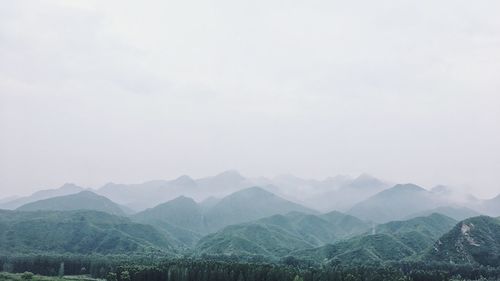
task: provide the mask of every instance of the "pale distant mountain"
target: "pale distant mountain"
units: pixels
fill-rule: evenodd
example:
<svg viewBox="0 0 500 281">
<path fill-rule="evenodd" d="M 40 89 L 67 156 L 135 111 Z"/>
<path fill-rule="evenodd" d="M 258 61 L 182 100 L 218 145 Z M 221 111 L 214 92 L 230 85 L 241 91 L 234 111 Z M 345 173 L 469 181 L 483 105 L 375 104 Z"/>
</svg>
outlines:
<svg viewBox="0 0 500 281">
<path fill-rule="evenodd" d="M 370 175 L 366 174 L 362 174 L 350 182 L 346 182 L 343 186 L 342 184 L 342 189 L 354 189 L 371 191 L 372 190 L 379 190 L 387 187 L 387 183 L 385 183 L 382 181 Z"/>
<path fill-rule="evenodd" d="M 205 215 L 207 224 L 211 231 L 215 231 L 230 224 L 235 224 L 254 220 L 277 214 L 284 214 L 293 211 L 308 213 L 316 213 L 316 211 L 282 198 L 259 187 L 250 187 L 229 195 L 220 200 L 219 202 L 207 211 Z"/>
<path fill-rule="evenodd" d="M 242 176 L 236 171 L 226 171 L 215 176 L 198 179 L 194 179 L 185 175 L 171 181 L 161 180 L 151 181 L 139 184 L 119 184 L 109 183 L 95 191 L 99 194 L 107 197 L 114 201 L 138 211 L 150 208 L 180 196 L 185 196 L 193 198 L 196 200 L 202 200 L 212 196 L 221 197 L 244 188 L 252 186 L 251 182 Z"/>
<path fill-rule="evenodd" d="M 1 204 L 13 201 L 19 198 L 18 196 L 8 196 L 10 197 L 1 198 L 0 201 L 0 207 L 1 205 Z"/>
<path fill-rule="evenodd" d="M 470 206 L 480 203 L 480 200 L 471 194 L 465 192 L 459 189 L 447 186 L 441 185 L 433 187 L 430 191 L 438 197 L 445 203 L 452 204 L 458 204 Z"/>
<path fill-rule="evenodd" d="M 96 194 L 90 191 L 82 191 L 78 193 L 62 196 L 58 196 L 29 203 L 19 207 L 15 210 L 22 211 L 36 211 L 45 210 L 58 211 L 81 210 L 90 210 L 99 211 L 114 215 L 125 216 L 126 214 L 126 210 L 117 204 L 105 197 Z"/>
<path fill-rule="evenodd" d="M 412 214 L 435 208 L 441 205 L 441 201 L 437 198 L 429 191 L 423 188 L 413 184 L 399 184 L 391 188 L 378 193 L 375 195 L 357 204 L 350 209 L 348 213 L 362 219 L 370 220 L 375 222 L 382 223 L 394 220 L 402 219 L 411 215 Z"/>
<path fill-rule="evenodd" d="M 202 209 L 202 210 L 206 211 L 213 207 L 214 206 L 218 203 L 219 203 L 221 199 L 211 196 L 200 202 L 199 205 Z"/>
<path fill-rule="evenodd" d="M 443 206 L 420 212 L 415 213 L 405 218 L 410 219 L 412 218 L 426 216 L 436 213 L 444 215 L 459 221 L 472 217 L 479 216 L 481 214 L 469 208 L 456 205 L 450 206 Z"/>
<path fill-rule="evenodd" d="M 208 177 L 199 179 L 197 181 L 198 186 L 203 188 L 207 188 L 217 190 L 226 190 L 236 188 L 234 187 L 239 186 L 247 180 L 238 172 L 234 170 L 229 170 L 216 175 L 212 177 Z"/>
<path fill-rule="evenodd" d="M 12 210 L 17 208 L 28 203 L 53 197 L 66 195 L 73 194 L 80 192 L 84 190 L 84 188 L 78 186 L 70 183 L 67 183 L 57 189 L 40 190 L 36 192 L 29 196 L 16 198 L 15 199 L 0 203 L 0 209 L 7 209 Z"/>
<path fill-rule="evenodd" d="M 491 199 L 482 201 L 478 206 L 478 209 L 485 214 L 496 217 L 500 216 L 500 195 L 497 196 Z"/>
<path fill-rule="evenodd" d="M 122 184 L 108 183 L 95 192 L 106 197 L 118 203 L 126 206 L 137 211 L 145 209 L 167 201 L 183 194 L 191 193 L 195 187 L 190 180 L 185 175 L 171 181 L 159 180 L 150 181 L 139 184 Z"/>
<path fill-rule="evenodd" d="M 344 176 L 331 177 L 324 180 L 304 179 L 291 175 L 283 175 L 270 179 L 264 177 L 252 178 L 245 178 L 238 172 L 234 170 L 229 170 L 214 176 L 196 179 L 185 175 L 171 181 L 161 180 L 151 181 L 139 184 L 119 184 L 109 183 L 95 191 L 101 195 L 105 196 L 116 202 L 138 211 L 153 207 L 164 202 L 171 200 L 179 196 L 186 196 L 198 201 L 211 197 L 221 198 L 239 190 L 253 186 L 258 186 L 288 200 L 326 211 L 347 209 L 356 203 L 388 187 L 386 183 L 368 175 L 364 174 L 354 179 Z"/>
<path fill-rule="evenodd" d="M 349 179 L 345 177 L 337 178 L 333 181 L 331 179 L 327 179 L 324 184 L 327 182 L 332 183 L 331 188 L 327 188 L 324 192 L 315 195 L 305 200 L 304 204 L 308 206 L 314 206 L 318 209 L 323 211 L 338 210 L 342 211 L 349 210 L 352 206 L 389 187 L 388 183 L 386 183 L 376 178 L 366 174 L 363 174 L 354 179 Z"/>
</svg>

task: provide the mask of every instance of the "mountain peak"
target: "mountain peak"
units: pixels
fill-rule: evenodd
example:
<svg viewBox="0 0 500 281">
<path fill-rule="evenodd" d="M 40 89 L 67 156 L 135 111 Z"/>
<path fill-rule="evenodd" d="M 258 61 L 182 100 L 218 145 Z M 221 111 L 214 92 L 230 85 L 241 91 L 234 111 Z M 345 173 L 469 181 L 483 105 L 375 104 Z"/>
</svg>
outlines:
<svg viewBox="0 0 500 281">
<path fill-rule="evenodd" d="M 51 210 L 61 211 L 76 210 L 91 210 L 100 211 L 115 215 L 124 215 L 125 213 L 122 207 L 105 197 L 97 194 L 89 190 L 85 190 L 78 193 L 53 197 L 25 204 L 15 210 L 26 211 Z"/>
<path fill-rule="evenodd" d="M 171 181 L 171 183 L 175 185 L 186 186 L 194 186 L 196 185 L 196 181 L 195 183 L 194 179 L 187 175 L 183 175 Z"/>
<path fill-rule="evenodd" d="M 236 196 L 243 195 L 262 196 L 276 196 L 275 194 L 266 190 L 261 187 L 257 186 L 251 186 L 253 187 L 249 187 L 236 192 L 229 196 L 235 195 Z"/>
<path fill-rule="evenodd" d="M 216 175 L 215 177 L 218 178 L 222 178 L 236 180 L 244 180 L 245 178 L 236 170 L 229 170 L 225 171 Z"/>
<path fill-rule="evenodd" d="M 185 196 L 181 195 L 169 201 L 169 202 L 174 203 L 192 203 L 197 204 L 192 198 Z"/>
<path fill-rule="evenodd" d="M 67 191 L 76 190 L 83 190 L 83 188 L 73 183 L 66 183 L 64 184 L 58 189 Z"/>
<path fill-rule="evenodd" d="M 406 183 L 408 184 L 398 184 L 389 189 L 388 191 L 411 191 L 422 192 L 428 191 L 422 187 L 419 186 L 411 183 Z"/>
<path fill-rule="evenodd" d="M 364 173 L 363 173 L 359 175 L 359 176 L 352 180 L 352 181 L 349 185 L 349 187 L 360 189 L 378 189 L 386 186 L 386 184 L 380 180 L 368 174 Z"/>
<path fill-rule="evenodd" d="M 101 196 L 89 190 L 84 190 L 80 192 L 79 192 L 73 195 L 75 196 L 79 196 L 92 197 L 96 197 L 105 198 L 107 197 Z"/>
</svg>

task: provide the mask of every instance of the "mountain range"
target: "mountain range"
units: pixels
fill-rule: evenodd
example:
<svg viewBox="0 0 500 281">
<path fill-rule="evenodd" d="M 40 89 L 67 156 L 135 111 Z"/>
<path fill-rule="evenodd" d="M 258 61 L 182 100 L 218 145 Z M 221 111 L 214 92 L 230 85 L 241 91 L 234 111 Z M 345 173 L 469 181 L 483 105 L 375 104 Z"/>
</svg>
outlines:
<svg viewBox="0 0 500 281">
<path fill-rule="evenodd" d="M 477 214 L 470 209 L 452 206 L 434 208 L 435 200 L 427 197 L 434 193 L 413 185 L 396 185 L 369 198 L 352 208 L 349 214 L 336 211 L 322 213 L 285 199 L 262 188 L 252 187 L 236 191 L 220 199 L 211 198 L 199 203 L 188 197 L 182 196 L 129 216 L 123 207 L 107 198 L 87 190 L 73 194 L 49 198 L 25 204 L 14 211 L 0 211 L 0 254 L 46 253 L 63 254 L 153 254 L 163 256 L 193 255 L 198 256 L 258 256 L 270 260 L 277 260 L 292 256 L 296 259 L 319 263 L 337 261 L 352 263 L 428 260 L 500 266 L 500 220 L 491 217 L 477 216 L 460 221 L 442 214 L 446 212 L 462 217 Z M 399 205 L 408 209 L 396 216 L 407 216 L 398 220 L 391 220 L 388 213 Z M 429 209 L 423 211 L 415 202 L 420 202 Z M 361 210 L 362 219 L 353 215 L 357 210 Z M 367 214 L 371 215 L 375 220 L 366 219 Z"/>
<path fill-rule="evenodd" d="M 435 208 L 448 208 L 448 214 L 456 218 L 463 218 L 474 215 L 485 214 L 493 216 L 500 215 L 500 197 L 487 200 L 480 200 L 471 195 L 458 192 L 452 188 L 444 186 L 437 186 L 431 189 L 426 189 L 410 184 L 394 186 L 386 182 L 366 174 L 353 178 L 346 176 L 339 176 L 327 178 L 323 180 L 304 179 L 290 175 L 283 175 L 272 178 L 248 178 L 244 177 L 236 171 L 230 170 L 211 177 L 195 179 L 185 175 L 172 180 L 158 180 L 137 184 L 121 184 L 109 183 L 94 190 L 87 189 L 95 193 L 106 197 L 132 212 L 140 212 L 181 196 L 189 197 L 200 203 L 202 208 L 206 209 L 228 195 L 240 190 L 254 186 L 258 186 L 287 200 L 321 212 L 326 212 L 334 210 L 350 213 L 361 218 L 378 222 L 407 218 Z M 36 192 L 30 196 L 1 200 L 0 209 L 15 209 L 25 204 L 44 199 L 77 193 L 86 189 L 71 184 L 66 184 L 59 188 Z M 404 214 L 396 215 L 393 209 L 400 211 L 396 201 L 407 202 L 411 196 L 418 196 L 417 204 L 408 209 Z M 405 185 L 407 190 L 412 185 L 414 190 L 405 192 Z"/>
<path fill-rule="evenodd" d="M 75 194 L 54 197 L 33 202 L 23 205 L 16 209 L 20 211 L 37 211 L 48 210 L 59 211 L 82 210 L 90 210 L 99 211 L 115 215 L 124 216 L 130 212 L 127 208 L 120 206 L 109 199 L 103 196 L 98 195 L 90 191 L 86 190 Z"/>
<path fill-rule="evenodd" d="M 53 189 L 41 190 L 36 192 L 29 196 L 21 197 L 17 197 L 10 200 L 3 200 L 0 204 L 0 209 L 5 209 L 12 210 L 17 208 L 28 203 L 34 202 L 40 200 L 46 199 L 58 196 L 62 196 L 77 193 L 84 190 L 84 188 L 78 186 L 70 183 L 67 183 L 57 189 Z"/>
</svg>

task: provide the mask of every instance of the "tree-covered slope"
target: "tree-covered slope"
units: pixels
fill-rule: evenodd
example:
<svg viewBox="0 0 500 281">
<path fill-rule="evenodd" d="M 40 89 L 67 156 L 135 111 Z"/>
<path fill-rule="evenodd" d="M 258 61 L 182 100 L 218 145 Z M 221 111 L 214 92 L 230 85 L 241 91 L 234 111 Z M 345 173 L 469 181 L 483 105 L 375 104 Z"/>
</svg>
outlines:
<svg viewBox="0 0 500 281">
<path fill-rule="evenodd" d="M 370 232 L 330 245 L 326 245 L 322 247 L 300 251 L 298 251 L 292 254 L 299 258 L 320 261 L 338 259 L 345 262 L 354 263 L 375 262 L 396 261 L 410 257 L 421 253 L 433 244 L 435 239 L 453 227 L 457 221 L 439 214 L 432 214 L 431 216 L 415 218 L 407 221 L 394 221 L 374 227 Z"/>
<path fill-rule="evenodd" d="M 500 266 L 500 219 L 484 216 L 477 216 L 479 217 L 470 218 L 460 222 L 451 230 L 440 238 L 429 251 L 425 257 L 426 259 L 456 263 L 468 263 L 495 266 Z"/>
<path fill-rule="evenodd" d="M 90 191 L 83 191 L 79 193 L 45 199 L 26 204 L 16 209 L 19 211 L 28 211 L 51 210 L 61 211 L 76 210 L 91 210 L 104 212 L 115 215 L 125 215 L 124 208 L 105 197 L 96 194 Z"/>
<path fill-rule="evenodd" d="M 116 216 L 101 212 L 91 211 L 40 211 L 34 212 L 0 211 L 0 254 L 41 254 L 54 253 L 61 254 L 65 253 L 80 254 L 127 254 L 153 252 L 173 253 L 171 244 L 164 235 L 151 226 L 134 223 L 127 218 Z"/>
<path fill-rule="evenodd" d="M 358 219 L 348 215 L 342 214 L 337 212 L 319 216 L 296 212 L 292 212 L 285 215 L 276 215 L 251 222 L 228 226 L 214 234 L 209 235 L 200 240 L 196 247 L 197 254 L 227 255 L 231 254 L 242 255 L 263 255 L 273 257 L 278 257 L 286 255 L 293 251 L 302 249 L 313 248 L 342 239 L 355 234 L 359 234 L 364 232 L 370 227 Z"/>
<path fill-rule="evenodd" d="M 392 260 L 400 260 L 417 253 L 398 239 L 391 235 L 385 234 L 374 234 L 372 235 L 362 235 L 354 237 L 350 239 L 333 244 L 326 245 L 318 248 L 299 251 L 291 254 L 294 256 L 301 259 L 313 260 L 319 262 L 330 260 L 339 260 L 343 262 L 350 263 L 382 262 Z"/>
<path fill-rule="evenodd" d="M 451 218 L 441 214 L 435 213 L 426 216 L 418 217 L 407 220 L 398 221 L 394 221 L 379 225 L 375 226 L 375 233 L 383 233 L 396 235 L 415 231 L 419 232 L 433 240 L 437 239 L 454 227 L 456 225 L 457 221 Z"/>
<path fill-rule="evenodd" d="M 323 219 L 328 221 L 332 228 L 334 228 L 336 235 L 343 238 L 359 234 L 364 232 L 368 229 L 370 224 L 354 216 L 346 214 L 337 211 L 333 211 L 319 216 Z"/>
</svg>

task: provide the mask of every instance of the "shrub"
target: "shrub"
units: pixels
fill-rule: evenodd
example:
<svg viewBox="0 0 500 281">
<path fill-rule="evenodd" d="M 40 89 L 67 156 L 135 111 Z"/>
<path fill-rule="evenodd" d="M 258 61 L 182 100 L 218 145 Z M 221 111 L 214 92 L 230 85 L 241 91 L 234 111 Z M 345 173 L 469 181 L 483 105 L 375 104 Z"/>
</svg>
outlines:
<svg viewBox="0 0 500 281">
<path fill-rule="evenodd" d="M 24 272 L 21 276 L 22 279 L 25 280 L 29 280 L 33 279 L 34 274 L 31 272 Z"/>
</svg>

